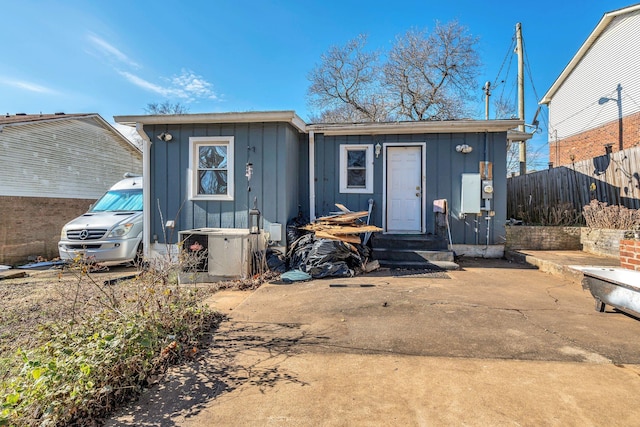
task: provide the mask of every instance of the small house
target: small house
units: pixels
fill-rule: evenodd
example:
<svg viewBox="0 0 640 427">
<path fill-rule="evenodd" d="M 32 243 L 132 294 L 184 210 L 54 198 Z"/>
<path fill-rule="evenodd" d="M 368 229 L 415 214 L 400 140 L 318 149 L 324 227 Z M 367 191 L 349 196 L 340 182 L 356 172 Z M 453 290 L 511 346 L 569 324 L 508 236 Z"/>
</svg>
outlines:
<svg viewBox="0 0 640 427">
<path fill-rule="evenodd" d="M 368 211 L 368 223 L 383 229 L 372 238 L 374 257 L 392 263 L 395 255 L 406 263 L 418 265 L 428 260 L 427 253 L 454 251 L 482 256 L 502 256 L 506 215 L 506 156 L 508 139 L 523 139 L 514 129 L 523 122 L 518 120 L 477 120 L 338 124 L 307 124 L 292 111 L 126 116 L 114 117 L 117 123 L 136 127 L 143 139 L 145 206 L 145 255 L 159 256 L 186 243 L 182 237 L 200 233 L 211 236 L 209 250 L 217 257 L 208 261 L 216 262 L 242 245 L 236 242 L 237 233 L 250 233 L 255 226 L 253 214 L 259 213 L 257 228 L 265 237 L 265 245 L 286 248 L 286 224 L 295 216 L 310 220 L 336 213 L 338 205 L 353 211 Z M 415 245 L 415 252 L 402 253 Z M 217 271 L 227 272 L 221 264 Z"/>
</svg>

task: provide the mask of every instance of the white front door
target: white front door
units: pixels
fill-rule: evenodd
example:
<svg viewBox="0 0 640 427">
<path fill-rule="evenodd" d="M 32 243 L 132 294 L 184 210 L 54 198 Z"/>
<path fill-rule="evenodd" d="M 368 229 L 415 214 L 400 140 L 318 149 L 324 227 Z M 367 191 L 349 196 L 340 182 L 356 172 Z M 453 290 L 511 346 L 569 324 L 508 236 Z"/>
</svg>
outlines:
<svg viewBox="0 0 640 427">
<path fill-rule="evenodd" d="M 386 153 L 386 232 L 405 233 L 417 233 L 422 231 L 422 200 L 423 196 L 422 179 L 422 146 L 388 146 Z"/>
</svg>

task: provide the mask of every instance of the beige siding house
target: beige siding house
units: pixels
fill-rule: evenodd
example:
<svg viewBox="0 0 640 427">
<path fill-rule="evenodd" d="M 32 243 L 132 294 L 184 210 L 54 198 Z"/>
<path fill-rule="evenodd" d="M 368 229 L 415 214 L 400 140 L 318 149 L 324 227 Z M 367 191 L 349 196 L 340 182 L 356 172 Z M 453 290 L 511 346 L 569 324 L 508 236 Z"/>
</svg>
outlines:
<svg viewBox="0 0 640 427">
<path fill-rule="evenodd" d="M 557 166 L 604 155 L 607 149 L 615 152 L 638 145 L 640 138 L 640 57 L 640 4 L 606 13 L 590 35 L 540 102 L 549 106 L 549 128 L 550 162 Z"/>
<path fill-rule="evenodd" d="M 58 257 L 57 244 L 61 227 L 68 221 L 86 211 L 90 205 L 127 172 L 142 173 L 142 155 L 139 149 L 97 114 L 57 114 L 42 115 L 12 115 L 0 116 L 0 147 L 2 151 L 0 158 L 0 264 L 14 265 L 35 257 L 50 259 Z"/>
</svg>

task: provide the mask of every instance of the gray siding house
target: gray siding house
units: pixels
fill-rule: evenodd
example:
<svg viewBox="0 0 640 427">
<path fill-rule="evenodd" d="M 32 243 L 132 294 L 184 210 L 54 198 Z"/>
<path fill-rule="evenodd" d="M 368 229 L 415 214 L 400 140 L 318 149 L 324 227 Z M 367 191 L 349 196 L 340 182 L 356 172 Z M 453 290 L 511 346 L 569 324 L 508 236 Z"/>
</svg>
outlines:
<svg viewBox="0 0 640 427">
<path fill-rule="evenodd" d="M 163 254 L 179 245 L 185 232 L 225 233 L 219 229 L 248 230 L 251 226 L 250 210 L 260 211 L 260 228 L 266 235 L 266 244 L 282 248 L 286 246 L 285 224 L 299 214 L 311 220 L 337 211 L 336 202 L 354 211 L 367 210 L 372 200 L 370 223 L 385 230 L 379 234 L 392 240 L 411 239 L 438 240 L 440 249 L 485 256 L 501 256 L 504 241 L 506 213 L 506 139 L 522 140 L 513 129 L 523 122 L 516 120 L 458 121 L 337 124 L 306 124 L 292 111 L 126 116 L 114 117 L 117 123 L 136 127 L 144 141 L 143 156 L 145 187 L 145 253 L 149 256 Z"/>
</svg>

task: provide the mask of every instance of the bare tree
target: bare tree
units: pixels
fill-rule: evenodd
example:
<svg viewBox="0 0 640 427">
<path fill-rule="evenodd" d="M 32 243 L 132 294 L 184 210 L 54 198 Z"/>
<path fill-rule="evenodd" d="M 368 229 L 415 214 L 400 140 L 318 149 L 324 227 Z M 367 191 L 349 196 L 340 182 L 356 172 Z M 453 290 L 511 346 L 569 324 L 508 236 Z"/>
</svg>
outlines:
<svg viewBox="0 0 640 427">
<path fill-rule="evenodd" d="M 494 114 L 495 119 L 505 119 L 512 118 L 517 116 L 515 101 L 508 98 L 501 94 L 493 103 L 495 113 Z M 519 170 L 519 143 L 509 142 L 507 144 L 507 170 L 508 174 L 517 173 Z"/>
<path fill-rule="evenodd" d="M 517 112 L 515 102 L 514 100 L 511 100 L 503 96 L 499 96 L 493 103 L 495 113 L 494 116 L 497 119 L 508 119 L 512 118 L 517 117 Z"/>
<path fill-rule="evenodd" d="M 179 102 L 173 103 L 167 100 L 161 103 L 153 102 L 147 104 L 145 111 L 148 114 L 156 115 L 171 114 L 185 114 L 189 112 L 189 108 Z"/>
<path fill-rule="evenodd" d="M 542 152 L 542 147 L 533 150 L 529 143 L 527 145 L 527 173 L 532 171 L 541 170 L 547 166 L 546 159 L 547 161 L 547 155 Z M 509 175 L 514 174 L 519 174 L 520 163 L 519 160 L 519 151 L 520 145 L 516 142 L 507 142 L 507 172 Z"/>
<path fill-rule="evenodd" d="M 480 64 L 479 56 L 474 49 L 478 39 L 467 34 L 466 28 L 455 21 L 444 25 L 437 23 L 432 33 L 428 34 L 424 31 L 410 30 L 403 36 L 397 38 L 396 43 L 391 50 L 384 68 L 385 83 L 393 103 L 398 109 L 398 115 L 402 118 L 413 120 L 443 120 L 459 118 L 465 115 L 465 103 L 470 92 L 476 88 L 476 78 Z"/>
<path fill-rule="evenodd" d="M 476 88 L 476 78 L 480 64 L 479 57 L 475 50 L 478 39 L 469 35 L 465 27 L 454 21 L 444 25 L 438 23 L 432 32 L 412 30 L 397 38 L 395 45 L 386 55 L 365 51 L 366 37 L 362 35 L 350 41 L 343 47 L 333 47 L 321 57 L 321 62 L 309 75 L 311 85 L 307 91 L 311 106 L 321 109 L 320 118 L 337 118 L 347 122 L 363 121 L 414 120 L 443 120 L 461 118 L 467 114 L 466 103 L 472 90 Z M 386 62 L 381 62 L 381 57 L 387 57 Z"/>
<path fill-rule="evenodd" d="M 381 87 L 380 69 L 378 65 L 378 52 L 365 52 L 366 36 L 361 35 L 347 43 L 344 47 L 332 47 L 327 53 L 322 55 L 320 64 L 310 73 L 309 78 L 311 85 L 308 90 L 308 94 L 311 105 L 322 110 L 329 110 L 328 117 L 338 116 L 349 122 L 368 121 L 376 121 L 385 119 L 387 114 L 386 98 Z"/>
<path fill-rule="evenodd" d="M 496 119 L 509 119 L 517 117 L 516 105 L 516 101 L 500 95 L 493 103 L 495 113 L 494 115 Z M 542 151 L 543 146 L 535 149 L 529 143 L 526 144 L 528 171 L 532 171 L 539 170 L 546 167 L 546 156 Z M 507 171 L 509 175 L 519 173 L 520 163 L 520 145 L 516 142 L 507 142 Z M 542 130 L 536 129 L 536 134 Z"/>
<path fill-rule="evenodd" d="M 330 109 L 326 109 L 315 115 L 311 115 L 309 119 L 311 123 L 355 123 L 369 120 L 358 114 L 350 104 L 342 104 Z"/>
</svg>

